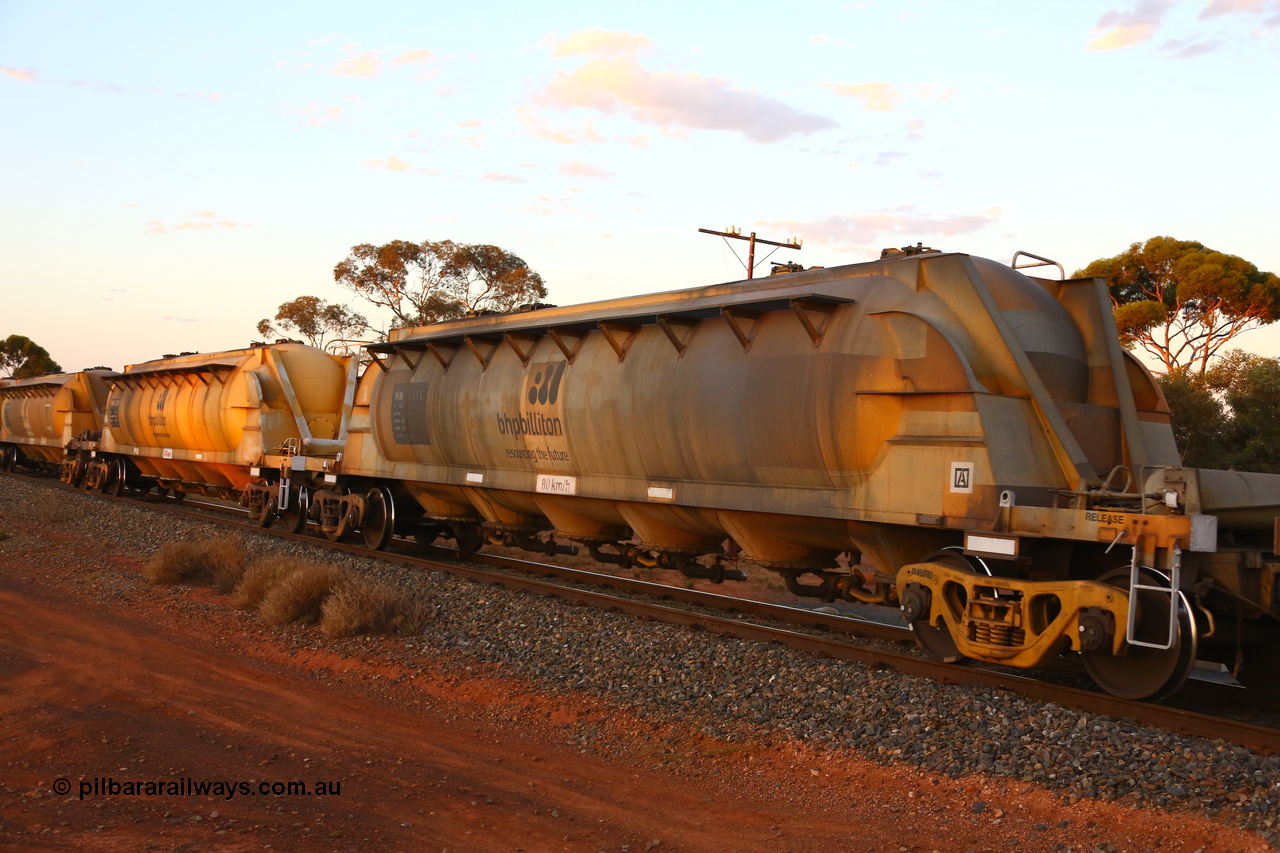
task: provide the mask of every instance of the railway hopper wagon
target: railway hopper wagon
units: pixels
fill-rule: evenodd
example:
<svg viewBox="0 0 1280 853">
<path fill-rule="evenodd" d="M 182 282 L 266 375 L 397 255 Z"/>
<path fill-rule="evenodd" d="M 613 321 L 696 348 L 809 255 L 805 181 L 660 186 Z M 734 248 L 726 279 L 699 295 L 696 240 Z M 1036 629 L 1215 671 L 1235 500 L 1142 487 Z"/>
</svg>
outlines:
<svg viewBox="0 0 1280 853">
<path fill-rule="evenodd" d="M 1147 370 L 1121 347 L 1103 281 L 1034 279 L 1000 263 L 962 254 L 896 249 L 880 261 L 563 308 L 471 318 L 393 332 L 358 385 L 342 456 L 274 455 L 279 505 L 292 506 L 295 529 L 314 518 L 334 539 L 360 529 L 370 547 L 385 547 L 393 532 L 454 536 L 464 552 L 494 541 L 548 552 L 577 541 L 599 560 L 671 567 L 695 577 L 742 578 L 744 564 L 780 572 L 796 593 L 901 607 L 922 647 L 938 659 L 970 658 L 1030 668 L 1070 651 L 1106 691 L 1135 698 L 1176 691 L 1200 658 L 1225 662 L 1239 674 L 1261 674 L 1276 643 L 1280 605 L 1274 524 L 1280 502 L 1280 477 L 1181 468 L 1163 395 Z"/>
<path fill-rule="evenodd" d="M 67 457 L 65 448 L 80 437 L 96 438 L 101 430 L 108 392 L 108 381 L 117 374 L 108 370 L 90 370 L 71 373 L 48 374 L 27 379 L 0 383 L 0 469 L 11 471 L 20 466 L 59 474 L 65 482 L 77 481 L 82 473 L 77 467 L 77 459 Z"/>
<path fill-rule="evenodd" d="M 127 489 L 155 489 L 179 499 L 189 492 L 238 501 L 260 519 L 288 509 L 274 503 L 280 491 L 274 484 L 275 471 L 261 472 L 263 457 L 287 447 L 315 457 L 339 454 L 355 388 L 353 358 L 334 356 L 295 341 L 210 354 L 185 354 L 133 365 L 105 380 L 110 387 L 103 412 L 102 432 L 96 441 L 72 443 L 67 456 L 80 458 L 89 485 L 119 494 Z"/>
</svg>

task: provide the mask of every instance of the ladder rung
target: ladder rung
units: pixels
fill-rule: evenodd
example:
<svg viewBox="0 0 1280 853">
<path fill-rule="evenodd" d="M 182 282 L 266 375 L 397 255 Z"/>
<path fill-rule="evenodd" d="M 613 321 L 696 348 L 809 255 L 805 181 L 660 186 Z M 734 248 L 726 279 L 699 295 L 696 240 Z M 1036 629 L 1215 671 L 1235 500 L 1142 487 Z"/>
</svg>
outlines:
<svg viewBox="0 0 1280 853">
<path fill-rule="evenodd" d="M 1142 567 L 1139 561 L 1139 545 L 1135 542 L 1130 565 L 1130 581 L 1128 614 L 1126 630 L 1126 640 L 1130 645 L 1149 648 L 1166 650 L 1172 647 L 1177 640 L 1178 624 L 1178 593 L 1181 583 L 1181 549 L 1175 544 L 1173 548 L 1170 585 L 1166 586 L 1140 583 Z M 1168 634 L 1168 640 L 1164 644 L 1137 640 L 1135 635 L 1137 608 L 1137 597 L 1140 590 L 1166 594 L 1170 600 Z"/>
</svg>

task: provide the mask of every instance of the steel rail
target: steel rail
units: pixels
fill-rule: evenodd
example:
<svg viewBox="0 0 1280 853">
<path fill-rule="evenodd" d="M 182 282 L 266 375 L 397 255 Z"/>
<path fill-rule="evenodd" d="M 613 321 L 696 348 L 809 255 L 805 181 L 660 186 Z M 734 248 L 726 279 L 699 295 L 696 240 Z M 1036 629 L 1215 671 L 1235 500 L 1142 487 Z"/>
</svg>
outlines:
<svg viewBox="0 0 1280 853">
<path fill-rule="evenodd" d="M 1280 752 L 1280 730 L 1262 726 L 1040 681 L 1028 677 L 969 666 L 943 663 L 915 655 L 854 644 L 846 641 L 707 614 L 514 575 L 386 551 L 378 552 L 356 545 L 271 529 L 236 519 L 199 512 L 177 503 L 164 504 L 127 497 L 116 497 L 76 489 L 84 493 L 232 527 L 242 527 L 349 554 L 452 575 L 461 578 L 686 627 L 706 630 L 723 636 L 755 642 L 778 643 L 796 650 L 840 660 L 846 660 L 951 684 L 1006 689 L 1036 701 L 1053 703 L 1076 710 L 1119 718 L 1188 735 L 1226 741 L 1265 752 Z M 581 572 L 577 574 L 626 582 L 626 586 L 648 583 Z M 661 589 L 660 595 L 695 592 L 653 584 Z M 806 612 L 773 604 L 765 607 L 788 611 L 788 616 Z M 744 603 L 742 599 L 730 599 L 735 606 Z"/>
<path fill-rule="evenodd" d="M 495 555 L 473 554 L 466 559 L 514 570 L 556 577 L 563 580 L 614 589 L 625 592 L 672 600 L 718 610 L 735 611 L 748 615 L 846 634 L 900 642 L 912 642 L 910 630 L 862 619 L 787 605 L 740 598 L 617 576 Z"/>
<path fill-rule="evenodd" d="M 858 618 L 787 605 L 740 598 L 617 576 L 601 572 L 587 571 L 553 564 L 477 552 L 460 559 L 528 573 L 560 578 L 566 581 L 613 589 L 634 594 L 672 600 L 716 610 L 734 611 L 761 618 L 839 633 L 905 643 L 914 643 L 909 629 Z M 180 505 L 207 508 L 215 512 L 236 516 L 247 515 L 245 510 L 188 499 Z M 361 554 L 395 555 L 392 551 L 374 552 L 359 546 L 352 546 Z M 392 542 L 403 547 L 423 547 L 411 545 L 411 540 L 397 538 Z M 249 526 L 282 534 L 286 532 L 258 526 L 248 521 Z M 449 551 L 454 549 L 432 544 L 426 548 Z M 320 541 L 314 537 L 304 536 L 306 542 Z"/>
</svg>

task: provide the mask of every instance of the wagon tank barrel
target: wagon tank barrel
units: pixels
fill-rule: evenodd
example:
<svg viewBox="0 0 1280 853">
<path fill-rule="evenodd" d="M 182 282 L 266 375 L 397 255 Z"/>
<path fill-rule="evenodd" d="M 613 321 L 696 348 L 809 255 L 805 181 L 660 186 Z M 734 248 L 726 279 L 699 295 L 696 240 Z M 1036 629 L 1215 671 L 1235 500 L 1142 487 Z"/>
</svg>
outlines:
<svg viewBox="0 0 1280 853">
<path fill-rule="evenodd" d="M 1198 652 L 1196 627 L 1180 597 L 1198 579 L 1237 572 L 1218 551 L 1218 518 L 1198 503 L 1216 496 L 1216 482 L 1181 468 L 1163 395 L 1149 372 L 1121 347 L 1104 286 L 1098 279 L 1036 280 L 994 261 L 916 246 L 887 250 L 880 261 L 512 315 L 477 317 L 392 332 L 389 341 L 368 348 L 378 361 L 360 387 L 368 424 L 354 429 L 342 470 L 367 477 L 393 471 L 427 524 L 523 536 L 534 530 L 597 546 L 613 542 L 620 561 L 669 566 L 742 563 L 781 572 L 791 587 L 814 595 L 898 604 L 910 589 L 926 649 L 1026 666 L 1065 647 L 1094 660 L 1093 673 L 1107 689 L 1120 692 L 1135 671 L 1152 672 L 1137 688 L 1149 696 L 1177 688 Z M 1001 586 L 961 580 L 977 572 L 1009 578 Z M 1158 636 L 1156 612 L 1175 628 Z M 1244 511 L 1222 515 L 1224 533 Z M 1162 580 L 1169 592 L 1142 592 Z M 1133 584 L 1144 602 L 1130 608 Z"/>
<path fill-rule="evenodd" d="M 1274 531 L 1276 518 L 1280 516 L 1280 477 L 1268 474 L 1222 470 L 1197 469 L 1202 511 L 1218 518 L 1220 527 L 1223 531 L 1240 529 Z"/>
</svg>

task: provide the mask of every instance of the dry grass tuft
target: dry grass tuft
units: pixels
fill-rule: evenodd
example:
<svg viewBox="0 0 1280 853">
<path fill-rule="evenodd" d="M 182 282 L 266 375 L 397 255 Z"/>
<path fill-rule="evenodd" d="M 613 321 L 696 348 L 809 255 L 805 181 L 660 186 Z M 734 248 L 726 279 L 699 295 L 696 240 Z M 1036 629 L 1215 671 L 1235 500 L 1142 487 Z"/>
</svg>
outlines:
<svg viewBox="0 0 1280 853">
<path fill-rule="evenodd" d="M 256 560 L 247 567 L 234 591 L 234 599 L 236 606 L 245 609 L 256 609 L 262 602 L 270 591 L 289 575 L 299 570 L 304 570 L 315 565 L 312 561 L 296 557 L 270 555 Z"/>
<path fill-rule="evenodd" d="M 427 625 L 436 614 L 436 608 L 415 594 L 387 582 L 357 577 L 346 580 L 326 599 L 322 607 L 321 631 L 329 637 L 345 637 L 363 633 L 416 635 L 423 633 Z"/>
<path fill-rule="evenodd" d="M 239 543 L 233 538 L 186 541 L 178 540 L 165 543 L 143 570 L 144 577 L 153 584 L 165 584 L 188 583 L 211 586 L 224 593 L 229 592 L 236 586 L 244 572 L 244 553 Z"/>
<path fill-rule="evenodd" d="M 321 618 L 321 607 L 341 577 L 340 571 L 332 565 L 309 563 L 285 575 L 267 591 L 258 608 L 260 616 L 270 625 L 281 625 L 298 622 L 303 623 L 315 623 Z"/>
<path fill-rule="evenodd" d="M 346 576 L 335 566 L 289 556 L 264 556 L 247 565 L 241 545 L 233 538 L 167 542 L 144 569 L 144 575 L 153 584 L 187 583 L 213 586 L 225 593 L 233 593 L 236 606 L 246 609 L 257 609 L 264 622 L 273 625 L 321 623 L 321 630 L 330 637 L 344 637 L 364 633 L 420 635 L 438 611 L 418 594 L 385 581 Z"/>
</svg>

